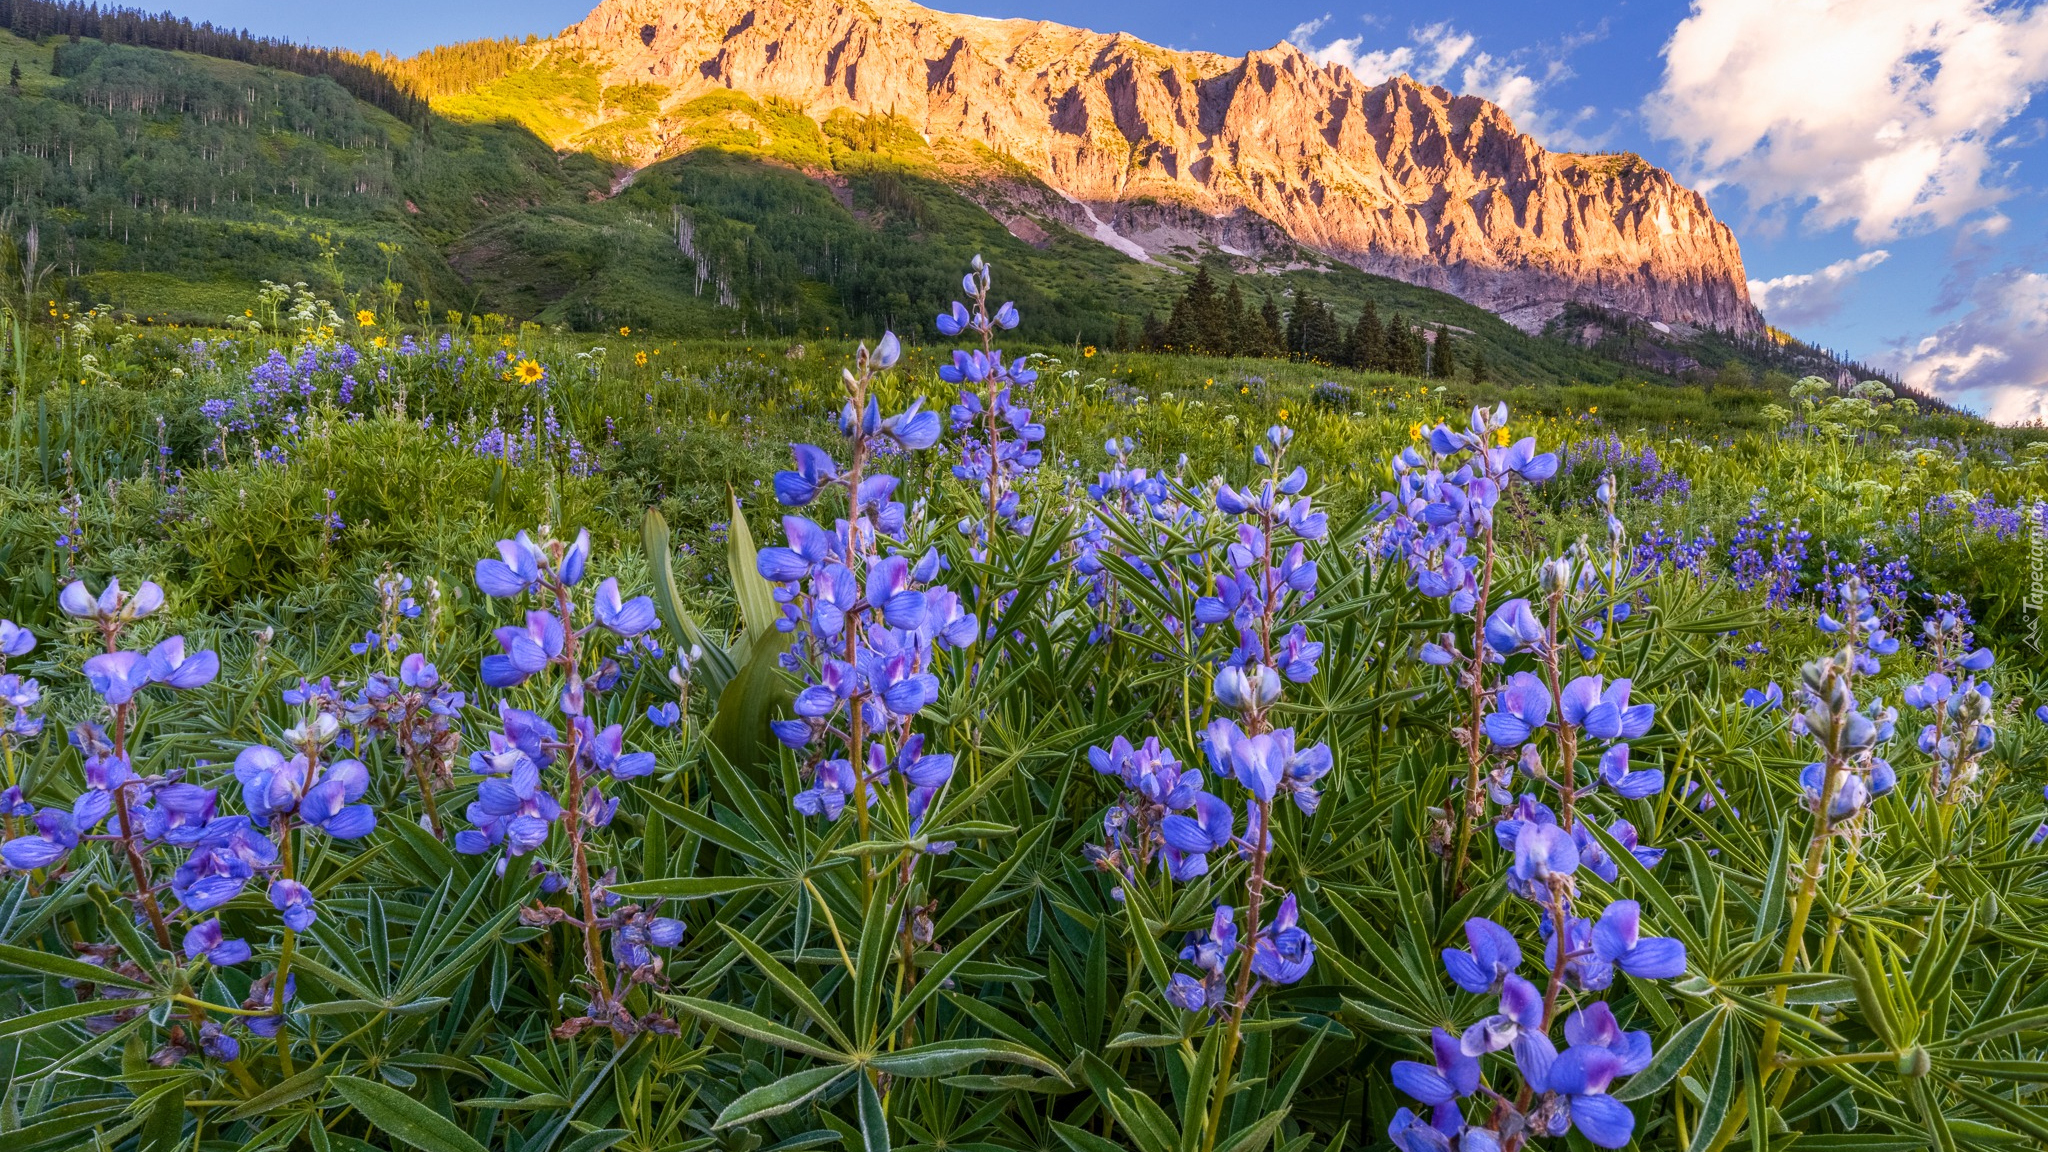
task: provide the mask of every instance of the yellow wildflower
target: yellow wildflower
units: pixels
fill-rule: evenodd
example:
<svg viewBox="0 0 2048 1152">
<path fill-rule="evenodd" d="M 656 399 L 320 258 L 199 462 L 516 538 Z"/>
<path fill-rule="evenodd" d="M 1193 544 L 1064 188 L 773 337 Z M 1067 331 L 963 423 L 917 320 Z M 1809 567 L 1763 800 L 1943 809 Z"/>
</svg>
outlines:
<svg viewBox="0 0 2048 1152">
<path fill-rule="evenodd" d="M 530 385 L 539 383 L 545 375 L 545 369 L 535 361 L 530 359 L 521 359 L 515 366 L 514 372 L 521 383 Z"/>
<path fill-rule="evenodd" d="M 635 364 L 641 366 L 645 366 L 648 362 L 648 355 L 646 351 L 640 351 L 635 353 Z"/>
<path fill-rule="evenodd" d="M 621 326 L 618 331 L 620 336 L 629 336 L 631 331 L 630 327 L 625 326 Z"/>
<path fill-rule="evenodd" d="M 1496 430 L 1496 445 L 1499 447 L 1505 447 L 1509 445 L 1510 441 L 1510 436 L 1509 429 L 1504 426 Z"/>
<path fill-rule="evenodd" d="M 1424 427 L 1422 423 L 1418 421 L 1411 424 L 1410 431 L 1409 429 L 1411 441 L 1420 442 L 1424 437 Z"/>
<path fill-rule="evenodd" d="M 359 310 L 356 314 L 356 321 L 359 327 L 369 328 L 377 326 L 375 313 L 369 310 Z"/>
<path fill-rule="evenodd" d="M 1090 345 L 1085 347 L 1083 351 L 1084 358 L 1092 358 L 1097 354 L 1097 350 L 1095 346 Z"/>
</svg>

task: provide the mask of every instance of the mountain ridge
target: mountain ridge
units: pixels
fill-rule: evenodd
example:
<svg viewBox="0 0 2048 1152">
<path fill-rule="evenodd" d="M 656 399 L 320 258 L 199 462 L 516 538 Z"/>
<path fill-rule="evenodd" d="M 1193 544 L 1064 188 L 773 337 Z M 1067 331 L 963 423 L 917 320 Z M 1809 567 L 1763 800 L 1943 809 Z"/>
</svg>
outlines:
<svg viewBox="0 0 2048 1152">
<path fill-rule="evenodd" d="M 1490 102 L 1398 76 L 1370 87 L 1339 65 L 1318 63 L 1289 42 L 1236 57 L 1165 49 L 1124 33 L 1099 33 L 1035 19 L 1002 20 L 940 12 L 902 0 L 603 0 L 585 19 L 539 47 L 594 67 L 603 90 L 637 91 L 636 109 L 603 109 L 580 129 L 637 121 L 615 132 L 624 161 L 642 165 L 690 147 L 673 113 L 697 97 L 724 90 L 784 101 L 820 121 L 836 113 L 906 117 L 923 137 L 978 144 L 1016 160 L 1074 206 L 1067 222 L 1078 231 L 1158 257 L 1191 239 L 1252 262 L 1289 259 L 1293 244 L 1362 270 L 1453 293 L 1534 332 L 1577 302 L 1644 319 L 1757 334 L 1763 321 L 1749 302 L 1738 243 L 1701 196 L 1636 155 L 1547 152 Z"/>
</svg>

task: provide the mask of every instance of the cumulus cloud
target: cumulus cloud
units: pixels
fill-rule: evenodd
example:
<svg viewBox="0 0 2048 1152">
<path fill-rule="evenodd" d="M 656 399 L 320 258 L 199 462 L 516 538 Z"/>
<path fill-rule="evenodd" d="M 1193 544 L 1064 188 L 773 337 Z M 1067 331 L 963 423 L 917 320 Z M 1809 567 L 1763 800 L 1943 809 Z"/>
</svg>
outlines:
<svg viewBox="0 0 2048 1152">
<path fill-rule="evenodd" d="M 1911 345 L 1898 349 L 1890 359 L 1903 382 L 2000 422 L 2048 421 L 2048 272 L 2010 268 L 1977 281 L 1963 317 Z"/>
<path fill-rule="evenodd" d="M 1749 280 L 1748 285 L 1752 303 L 1776 324 L 1785 325 L 1811 323 L 1831 316 L 1841 307 L 1847 289 L 1857 276 L 1888 260 L 1890 253 L 1882 248 L 1832 263 L 1814 272 L 1789 274 L 1765 280 Z"/>
<path fill-rule="evenodd" d="M 1287 39 L 1319 62 L 1341 64 L 1367 84 L 1376 85 L 1397 74 L 1482 97 L 1501 107 L 1518 128 L 1550 144 L 1574 149 L 1592 145 L 1576 131 L 1595 111 L 1589 107 L 1563 116 L 1543 104 L 1544 89 L 1572 76 L 1564 60 L 1571 49 L 1602 33 L 1569 41 L 1544 60 L 1532 60 L 1528 51 L 1501 55 L 1479 50 L 1477 37 L 1444 21 L 1412 29 L 1407 43 L 1386 47 L 1368 47 L 1365 35 L 1337 38 L 1318 45 L 1314 38 L 1328 26 L 1329 15 L 1296 26 Z"/>
<path fill-rule="evenodd" d="M 1666 46 L 1663 82 L 1645 108 L 1651 127 L 1689 148 L 1700 179 L 1741 184 L 1755 205 L 1792 205 L 1820 229 L 1853 223 L 1858 241 L 1872 243 L 1926 228 L 1949 225 L 1995 204 L 2008 194 L 1999 184 L 2001 133 L 2048 82 L 2048 2 L 2033 0 L 1697 0 Z"/>
</svg>

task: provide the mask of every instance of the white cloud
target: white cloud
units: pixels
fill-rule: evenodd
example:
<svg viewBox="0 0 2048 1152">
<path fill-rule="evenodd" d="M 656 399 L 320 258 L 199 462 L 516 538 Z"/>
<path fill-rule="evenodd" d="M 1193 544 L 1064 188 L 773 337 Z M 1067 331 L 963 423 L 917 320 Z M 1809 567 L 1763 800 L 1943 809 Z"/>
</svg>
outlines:
<svg viewBox="0 0 2048 1152">
<path fill-rule="evenodd" d="M 2012 268 L 1978 281 L 1971 294 L 1968 311 L 1958 320 L 1889 357 L 1904 383 L 2002 422 L 2048 421 L 2048 273 Z"/>
<path fill-rule="evenodd" d="M 1597 34 L 1568 41 L 1558 53 L 1533 67 L 1521 52 L 1502 56 L 1476 50 L 1478 37 L 1443 21 L 1410 30 L 1409 42 L 1388 48 L 1367 48 L 1365 36 L 1338 38 L 1318 46 L 1313 38 L 1329 24 L 1329 15 L 1297 26 L 1287 38 L 1319 62 L 1342 64 L 1367 84 L 1376 85 L 1400 73 L 1422 82 L 1480 96 L 1501 107 L 1519 129 L 1559 147 L 1586 147 L 1590 144 L 1573 130 L 1594 113 L 1589 107 L 1560 119 L 1542 105 L 1543 89 L 1572 76 L 1563 55 Z"/>
<path fill-rule="evenodd" d="M 1832 263 L 1814 272 L 1789 274 L 1766 280 L 1749 280 L 1748 285 L 1752 303 L 1778 325 L 1811 323 L 1832 315 L 1840 308 L 1847 288 L 1856 277 L 1888 260 L 1890 253 L 1882 248 Z"/>
<path fill-rule="evenodd" d="M 1867 244 L 1925 228 L 1949 225 L 2004 198 L 1996 152 L 2002 130 L 2048 82 L 2048 2 L 1977 0 L 1697 0 L 1666 46 L 1664 82 L 1645 108 L 1653 129 L 1688 146 L 1702 180 L 1740 184 L 1756 206 L 1787 204 L 1806 208 L 1809 223 L 1824 229 L 1853 222 L 1857 238 Z"/>
</svg>

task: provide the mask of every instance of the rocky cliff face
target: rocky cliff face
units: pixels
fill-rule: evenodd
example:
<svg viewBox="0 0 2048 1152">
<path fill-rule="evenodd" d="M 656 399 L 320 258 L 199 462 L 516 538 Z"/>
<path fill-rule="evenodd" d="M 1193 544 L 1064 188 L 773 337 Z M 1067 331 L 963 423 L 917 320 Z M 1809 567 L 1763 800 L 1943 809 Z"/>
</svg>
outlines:
<svg viewBox="0 0 2048 1152">
<path fill-rule="evenodd" d="M 1396 77 L 1371 87 L 1340 66 L 1319 64 L 1288 43 L 1238 58 L 1166 50 L 1133 38 L 1032 21 L 999 21 L 937 12 L 900 0 L 605 0 L 553 46 L 597 66 L 605 85 L 651 85 L 667 109 L 722 88 L 789 101 L 821 120 L 836 110 L 906 117 L 929 138 L 980 143 L 1022 164 L 1072 204 L 1067 222 L 1135 255 L 1197 240 L 1246 256 L 1275 256 L 1291 242 L 1362 269 L 1451 292 L 1534 330 L 1574 299 L 1649 319 L 1758 331 L 1735 238 L 1697 194 L 1635 156 L 1547 153 L 1487 101 Z M 670 137 L 653 150 L 670 151 L 689 143 Z"/>
</svg>

